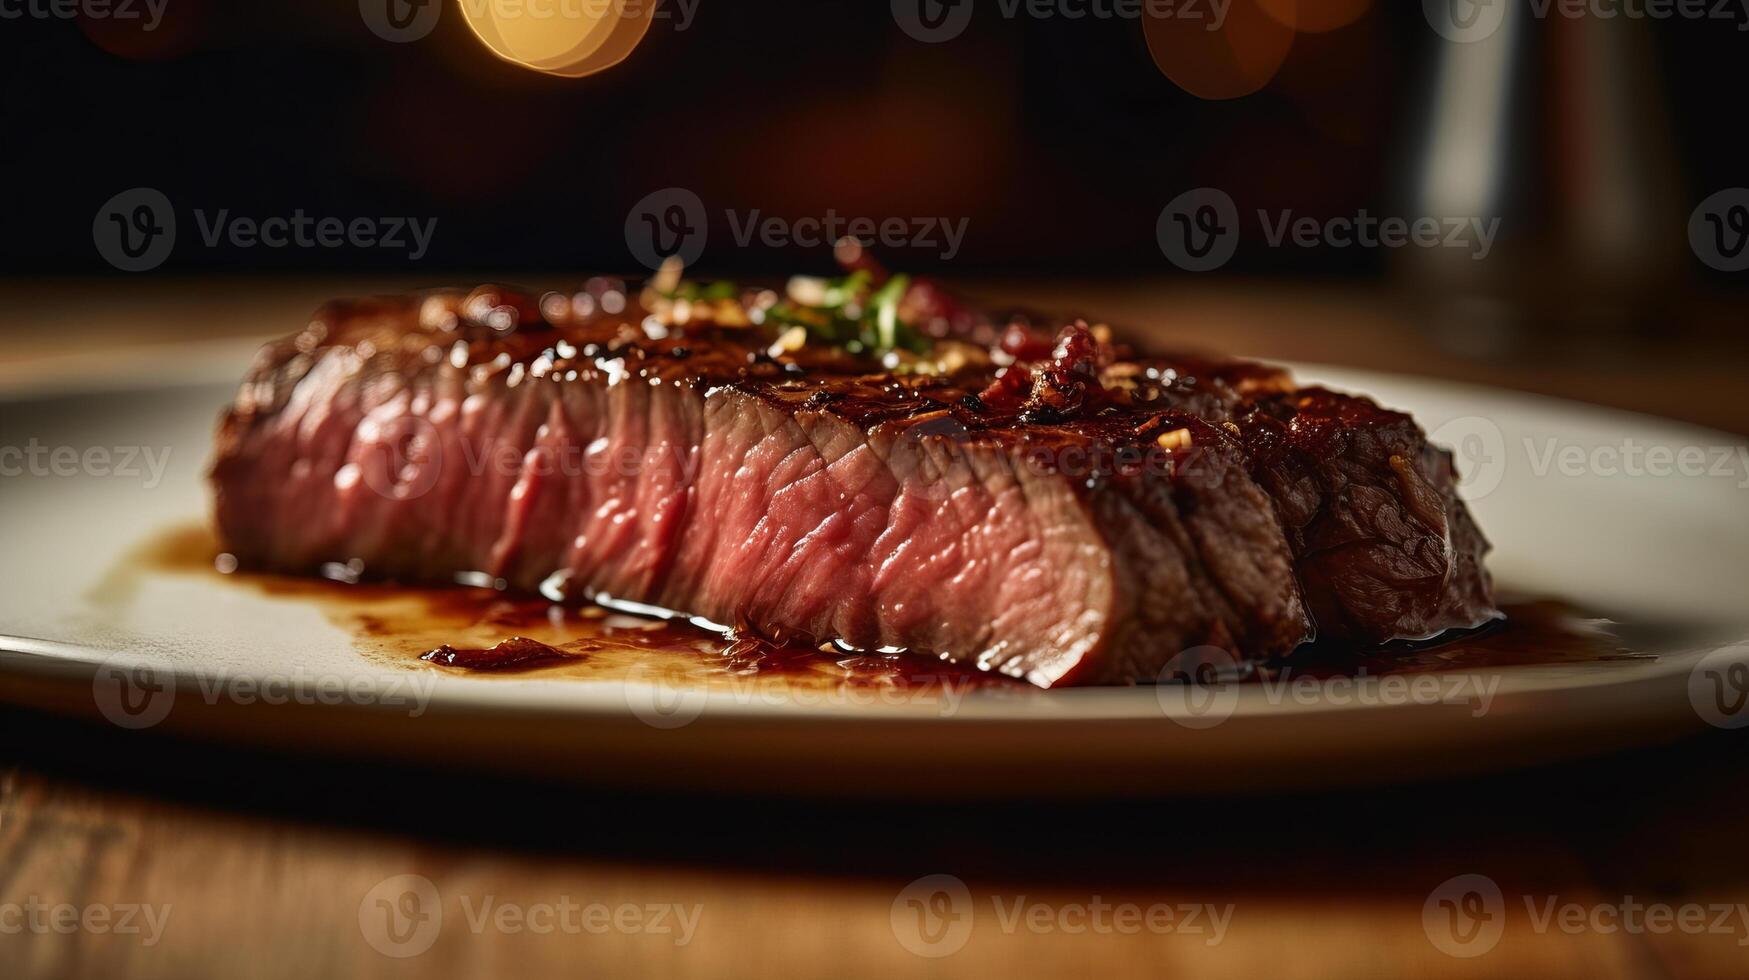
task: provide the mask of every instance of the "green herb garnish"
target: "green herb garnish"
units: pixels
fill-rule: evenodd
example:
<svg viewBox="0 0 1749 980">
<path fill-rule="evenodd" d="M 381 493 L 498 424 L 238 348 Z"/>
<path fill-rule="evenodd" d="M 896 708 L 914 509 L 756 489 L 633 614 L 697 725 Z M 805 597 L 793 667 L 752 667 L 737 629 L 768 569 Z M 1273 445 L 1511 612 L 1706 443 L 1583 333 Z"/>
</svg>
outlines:
<svg viewBox="0 0 1749 980">
<path fill-rule="evenodd" d="M 872 277 L 862 269 L 848 275 L 819 283 L 818 296 L 798 297 L 796 285 L 792 283 L 790 297 L 764 311 L 765 322 L 785 327 L 801 326 L 812 340 L 841 347 L 852 353 L 872 353 L 878 355 L 897 350 L 924 353 L 930 346 L 929 338 L 902 320 L 898 309 L 909 287 L 909 276 L 894 275 L 878 288 L 871 291 Z"/>
<path fill-rule="evenodd" d="M 703 284 L 683 280 L 670 292 L 663 294 L 665 298 L 692 302 L 713 301 L 738 298 L 741 291 L 739 286 L 733 282 L 719 281 Z"/>
<path fill-rule="evenodd" d="M 801 327 L 810 341 L 841 347 L 852 353 L 882 355 L 899 349 L 923 355 L 931 348 L 931 338 L 905 322 L 898 311 L 912 281 L 906 275 L 893 275 L 876 288 L 870 271 L 862 268 L 833 279 L 794 278 L 790 281 L 786 297 L 768 306 L 748 311 L 754 322 L 782 329 Z M 702 284 L 682 279 L 678 260 L 669 260 L 647 286 L 658 298 L 674 302 L 708 303 L 739 299 L 744 291 L 735 283 L 724 281 Z"/>
</svg>

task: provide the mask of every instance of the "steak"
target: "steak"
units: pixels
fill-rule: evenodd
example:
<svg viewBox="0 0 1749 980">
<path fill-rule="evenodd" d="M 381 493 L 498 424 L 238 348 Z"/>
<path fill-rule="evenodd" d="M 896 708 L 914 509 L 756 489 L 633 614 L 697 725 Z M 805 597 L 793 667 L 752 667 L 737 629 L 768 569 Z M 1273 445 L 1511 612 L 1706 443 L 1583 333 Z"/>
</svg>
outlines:
<svg viewBox="0 0 1749 980">
<path fill-rule="evenodd" d="M 330 304 L 300 332 L 264 347 L 220 423 L 212 473 L 218 534 L 245 568 L 425 582 L 485 579 L 563 601 L 649 605 L 774 640 L 914 651 L 1024 678 L 1041 687 L 1154 681 L 1188 648 L 1215 646 L 1244 661 L 1281 657 L 1314 637 L 1365 645 L 1477 626 L 1497 617 L 1482 559 L 1488 545 L 1456 495 L 1450 454 L 1429 444 L 1411 418 L 1351 395 L 1296 387 L 1284 371 L 1250 362 L 1138 352 L 1080 320 L 1055 331 L 969 312 L 927 283 L 867 275 L 773 292 L 658 281 L 638 294 L 601 279 L 579 293 L 532 296 L 497 287 Z"/>
</svg>

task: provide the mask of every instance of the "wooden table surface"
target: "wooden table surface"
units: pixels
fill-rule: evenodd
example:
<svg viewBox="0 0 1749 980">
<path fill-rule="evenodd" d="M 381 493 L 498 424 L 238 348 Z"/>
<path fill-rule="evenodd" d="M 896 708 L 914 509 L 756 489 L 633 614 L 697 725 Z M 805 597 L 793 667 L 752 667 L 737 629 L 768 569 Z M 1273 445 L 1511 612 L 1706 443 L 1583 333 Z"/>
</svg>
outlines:
<svg viewBox="0 0 1749 980">
<path fill-rule="evenodd" d="M 1749 769 L 1745 734 L 1721 731 L 1593 759 L 1479 778 L 1309 794 L 1065 803 L 1020 800 L 954 805 L 663 796 L 578 788 L 446 769 L 440 744 L 422 769 L 259 752 L 69 721 L 25 710 L 0 710 L 0 977 L 694 977 L 1086 976 L 1337 977 L 1738 977 L 1749 975 Z M 1319 290 L 1175 292 L 1104 286 L 1101 309 L 1167 335 L 1267 355 L 1439 373 L 1604 400 L 1749 432 L 1743 372 L 1702 338 L 1658 338 L 1656 371 L 1631 347 L 1550 367 L 1460 361 L 1441 354 L 1373 296 Z M 121 343 L 190 351 L 192 340 L 286 330 L 322 295 L 349 283 L 207 289 L 198 308 L 172 288 L 92 286 L 69 305 L 15 285 L 0 290 L 13 316 L 0 333 L 0 379 L 55 379 L 89 364 L 88 350 Z"/>
</svg>

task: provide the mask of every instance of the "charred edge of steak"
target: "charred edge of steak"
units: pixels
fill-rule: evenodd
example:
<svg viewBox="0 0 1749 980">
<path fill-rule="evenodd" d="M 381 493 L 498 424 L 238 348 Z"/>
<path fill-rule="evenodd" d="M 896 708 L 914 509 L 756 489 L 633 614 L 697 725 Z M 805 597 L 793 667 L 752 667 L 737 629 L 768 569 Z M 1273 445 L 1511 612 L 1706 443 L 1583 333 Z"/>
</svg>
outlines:
<svg viewBox="0 0 1749 980">
<path fill-rule="evenodd" d="M 923 309 L 931 336 L 924 343 L 861 314 L 774 306 L 768 294 L 632 296 L 595 280 L 587 291 L 538 297 L 498 287 L 331 304 L 300 333 L 265 347 L 221 421 L 213 471 L 216 523 L 227 548 L 251 566 L 304 573 L 330 562 L 363 561 L 368 575 L 445 582 L 460 570 L 483 570 L 527 590 L 559 577 L 579 600 L 609 593 L 779 637 L 915 648 L 1027 678 L 1043 686 L 1151 681 L 1184 649 L 1214 645 L 1246 659 L 1281 656 L 1315 636 L 1369 644 L 1475 626 L 1497 616 L 1482 558 L 1489 547 L 1457 496 L 1450 455 L 1428 444 L 1413 420 L 1362 398 L 1295 386 L 1283 371 L 1251 362 L 1137 352 L 1080 320 L 1055 333 L 971 317 L 922 284 L 883 291 L 890 306 Z M 625 473 L 590 462 L 607 453 L 639 461 Z"/>
</svg>

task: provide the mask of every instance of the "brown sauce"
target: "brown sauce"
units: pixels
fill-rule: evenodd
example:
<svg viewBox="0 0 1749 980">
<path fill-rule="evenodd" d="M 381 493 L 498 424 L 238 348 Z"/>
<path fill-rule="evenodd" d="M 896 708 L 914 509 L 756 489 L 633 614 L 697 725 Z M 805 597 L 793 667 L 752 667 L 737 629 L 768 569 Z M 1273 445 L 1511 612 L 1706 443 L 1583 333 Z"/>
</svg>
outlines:
<svg viewBox="0 0 1749 980">
<path fill-rule="evenodd" d="M 1511 667 L 1574 663 L 1648 660 L 1652 656 L 1636 651 L 1619 623 L 1582 612 L 1569 603 L 1555 599 L 1507 595 L 1499 597 L 1504 618 L 1474 630 L 1450 633 L 1428 641 L 1391 643 L 1370 650 L 1315 643 L 1295 651 L 1290 658 L 1265 670 L 1291 666 L 1294 673 L 1315 676 L 1422 672 L 1481 667 Z"/>
<path fill-rule="evenodd" d="M 420 660 L 440 666 L 459 668 L 476 671 L 503 671 L 526 670 L 570 660 L 587 659 L 587 654 L 579 652 L 568 652 L 545 643 L 520 636 L 514 636 L 486 648 L 458 648 L 446 643 L 419 656 Z"/>
<path fill-rule="evenodd" d="M 563 607 L 536 596 L 471 586 L 408 586 L 235 571 L 221 554 L 209 530 L 196 526 L 175 529 L 143 544 L 99 586 L 93 600 L 116 604 L 130 601 L 142 575 L 207 575 L 233 586 L 315 605 L 329 621 L 351 634 L 359 653 L 381 663 L 420 668 L 433 667 L 485 677 L 550 677 L 610 681 L 634 677 L 710 687 L 769 686 L 775 690 L 825 692 L 854 689 L 876 700 L 882 691 L 921 696 L 944 689 L 997 688 L 1023 693 L 1033 690 L 1025 683 L 945 661 L 897 653 L 872 653 L 776 644 L 762 639 L 719 634 L 685 623 L 629 615 L 597 607 Z"/>
<path fill-rule="evenodd" d="M 719 634 L 686 623 L 634 616 L 595 607 L 564 608 L 541 598 L 471 586 L 415 587 L 247 573 L 231 570 L 206 528 L 176 529 L 144 545 L 98 589 L 100 600 L 125 601 L 140 574 L 207 574 L 266 594 L 315 603 L 333 623 L 350 632 L 361 653 L 379 661 L 489 675 L 508 674 L 615 680 L 638 674 L 707 685 L 758 679 L 789 687 L 915 690 L 938 686 L 1031 690 L 1025 683 L 941 660 L 901 653 L 877 653 L 777 644 L 762 639 Z M 1328 676 L 1644 660 L 1627 628 L 1557 600 L 1507 596 L 1502 603 L 1507 618 L 1483 628 L 1422 643 L 1400 643 L 1366 651 L 1314 644 L 1252 674 L 1254 678 L 1284 674 Z"/>
</svg>

